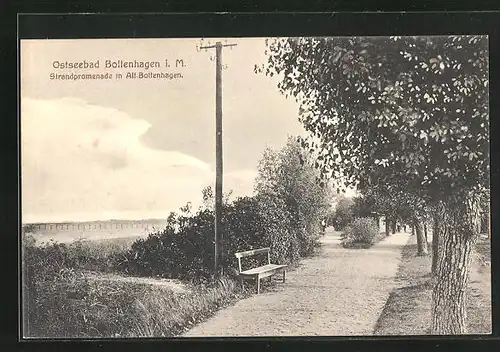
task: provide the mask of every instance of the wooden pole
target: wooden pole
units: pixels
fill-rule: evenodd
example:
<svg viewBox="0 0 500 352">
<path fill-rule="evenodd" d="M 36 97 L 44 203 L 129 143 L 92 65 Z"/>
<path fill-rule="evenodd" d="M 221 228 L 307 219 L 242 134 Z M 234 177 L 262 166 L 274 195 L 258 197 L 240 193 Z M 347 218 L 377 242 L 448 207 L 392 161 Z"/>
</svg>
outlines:
<svg viewBox="0 0 500 352">
<path fill-rule="evenodd" d="M 236 46 L 236 44 L 223 44 L 219 42 L 213 45 L 198 47 L 205 50 L 215 48 L 216 50 L 216 174 L 215 197 L 214 252 L 214 275 L 216 278 L 223 274 L 223 248 L 222 217 L 223 183 L 223 160 L 222 137 L 222 48 Z"/>
<path fill-rule="evenodd" d="M 222 141 L 222 62 L 222 44 L 219 42 L 216 43 L 216 174 L 215 197 L 215 268 L 216 277 L 223 273 L 219 267 L 222 261 L 223 243 L 221 229 L 222 201 L 223 177 L 223 164 Z"/>
</svg>

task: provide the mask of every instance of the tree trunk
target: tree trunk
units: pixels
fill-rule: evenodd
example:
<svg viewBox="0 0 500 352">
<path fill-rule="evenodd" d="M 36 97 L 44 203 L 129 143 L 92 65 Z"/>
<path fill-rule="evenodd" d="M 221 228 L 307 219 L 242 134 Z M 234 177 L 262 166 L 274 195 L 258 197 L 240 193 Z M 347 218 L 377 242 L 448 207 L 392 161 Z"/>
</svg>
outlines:
<svg viewBox="0 0 500 352">
<path fill-rule="evenodd" d="M 439 217 L 436 215 L 434 215 L 433 233 L 432 242 L 432 260 L 431 271 L 433 275 L 436 274 L 437 261 L 439 248 L 439 235 L 438 237 L 439 230 L 438 232 L 439 224 Z"/>
<path fill-rule="evenodd" d="M 414 236 L 415 234 L 415 226 L 413 225 L 411 225 L 411 235 Z"/>
<path fill-rule="evenodd" d="M 426 256 L 428 253 L 427 242 L 425 238 L 424 239 L 424 234 L 422 230 L 422 225 L 420 221 L 416 218 L 415 217 L 413 227 L 412 227 L 416 233 L 417 239 L 417 255 L 420 256 Z"/>
<path fill-rule="evenodd" d="M 490 225 L 491 218 L 491 214 L 489 210 L 486 215 L 486 228 L 488 237 L 491 238 L 491 223 Z"/>
<path fill-rule="evenodd" d="M 463 196 L 455 195 L 453 199 L 449 200 L 445 204 L 441 203 L 437 212 L 439 217 L 437 232 L 439 239 L 439 247 L 436 266 L 436 271 L 432 296 L 432 315 L 431 334 L 448 335 L 467 334 L 466 321 L 466 293 L 472 248 L 477 238 L 477 233 L 475 227 L 475 213 L 473 203 Z"/>
<path fill-rule="evenodd" d="M 390 224 L 389 220 L 387 216 L 385 216 L 385 235 L 388 236 L 390 235 Z"/>
<path fill-rule="evenodd" d="M 428 239 L 427 224 L 428 223 L 424 222 L 423 227 L 424 231 L 424 235 L 427 246 L 428 246 L 429 243 Z"/>
<path fill-rule="evenodd" d="M 391 226 L 392 234 L 395 234 L 396 232 L 396 221 L 394 220 L 391 222 Z"/>
</svg>

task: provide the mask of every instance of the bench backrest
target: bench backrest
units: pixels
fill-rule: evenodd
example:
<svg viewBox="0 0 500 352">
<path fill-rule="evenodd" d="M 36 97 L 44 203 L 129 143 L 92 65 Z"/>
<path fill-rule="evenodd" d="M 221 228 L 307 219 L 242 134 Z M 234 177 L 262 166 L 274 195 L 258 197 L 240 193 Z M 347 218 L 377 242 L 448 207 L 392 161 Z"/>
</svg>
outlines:
<svg viewBox="0 0 500 352">
<path fill-rule="evenodd" d="M 268 247 L 264 248 L 252 250 L 241 252 L 235 253 L 235 255 L 238 260 L 239 272 L 243 271 L 242 270 L 241 259 L 247 257 L 253 256 L 264 253 L 267 253 L 268 260 L 268 264 L 270 264 L 270 249 L 271 248 Z"/>
</svg>

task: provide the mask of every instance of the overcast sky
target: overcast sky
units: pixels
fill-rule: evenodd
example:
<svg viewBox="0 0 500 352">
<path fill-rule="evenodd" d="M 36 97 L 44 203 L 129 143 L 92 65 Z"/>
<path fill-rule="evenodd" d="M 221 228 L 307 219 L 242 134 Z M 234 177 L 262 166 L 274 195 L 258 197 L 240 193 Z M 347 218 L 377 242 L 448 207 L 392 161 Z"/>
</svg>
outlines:
<svg viewBox="0 0 500 352">
<path fill-rule="evenodd" d="M 23 40 L 21 44 L 21 112 L 22 206 L 23 222 L 112 219 L 137 219 L 155 217 L 163 218 L 190 200 L 196 207 L 201 199 L 201 188 L 214 182 L 215 158 L 214 136 L 215 128 L 215 62 L 209 59 L 215 52 L 196 52 L 201 39 L 100 39 L 96 40 Z M 253 65 L 265 62 L 264 39 L 235 39 L 227 40 L 238 45 L 231 50 L 224 49 L 222 62 L 228 66 L 223 72 L 223 99 L 224 191 L 233 190 L 235 195 L 248 195 L 252 193 L 257 162 L 266 146 L 278 148 L 284 144 L 288 135 L 304 134 L 298 119 L 298 106 L 293 100 L 284 98 L 276 88 L 277 80 L 253 73 Z M 118 60 L 158 61 L 163 64 L 166 58 L 175 66 L 175 59 L 183 59 L 186 67 L 180 69 L 160 67 L 149 72 L 181 72 L 184 78 L 175 80 L 155 80 L 143 79 L 59 81 L 49 79 L 49 73 L 123 72 L 145 71 L 141 69 L 103 69 L 105 59 Z M 52 67 L 53 61 L 84 61 L 100 61 L 101 69 L 57 70 Z"/>
</svg>

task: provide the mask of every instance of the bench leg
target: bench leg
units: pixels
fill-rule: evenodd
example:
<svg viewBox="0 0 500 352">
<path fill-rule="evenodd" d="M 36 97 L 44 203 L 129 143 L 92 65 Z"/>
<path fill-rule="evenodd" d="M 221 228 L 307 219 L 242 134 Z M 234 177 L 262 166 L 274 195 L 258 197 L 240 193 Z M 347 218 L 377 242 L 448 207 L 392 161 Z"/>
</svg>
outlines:
<svg viewBox="0 0 500 352">
<path fill-rule="evenodd" d="M 261 293 L 260 292 L 260 277 L 258 276 L 256 277 L 257 283 L 257 294 Z"/>
<path fill-rule="evenodd" d="M 283 270 L 283 283 L 285 283 L 286 279 L 286 270 Z"/>
</svg>

